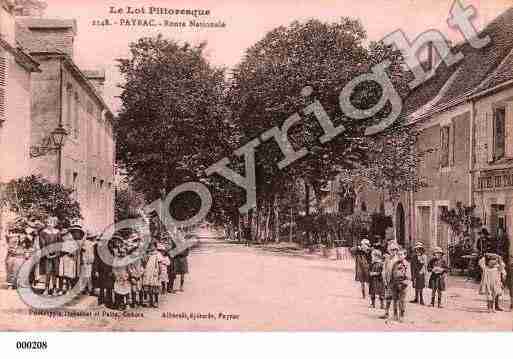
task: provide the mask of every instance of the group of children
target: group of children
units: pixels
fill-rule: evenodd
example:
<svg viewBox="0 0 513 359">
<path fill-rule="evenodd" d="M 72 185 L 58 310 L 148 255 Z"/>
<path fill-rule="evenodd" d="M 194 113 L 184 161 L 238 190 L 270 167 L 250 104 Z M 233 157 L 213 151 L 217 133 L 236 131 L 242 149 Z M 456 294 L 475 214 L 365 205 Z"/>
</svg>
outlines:
<svg viewBox="0 0 513 359">
<path fill-rule="evenodd" d="M 36 292 L 39 279 L 44 279 L 45 288 L 41 294 L 45 296 L 62 296 L 82 280 L 84 289 L 82 293 L 98 297 L 98 304 L 123 310 L 129 307 L 145 306 L 158 307 L 160 294 L 175 293 L 174 284 L 176 277 L 180 278 L 179 292 L 183 290 L 185 276 L 188 272 L 188 249 L 170 251 L 177 246 L 169 235 L 154 235 L 148 234 L 150 242 L 148 248 L 144 248 L 143 235 L 134 230 L 130 235 L 114 234 L 108 243 L 100 242 L 100 236 L 83 229 L 80 220 L 72 220 L 67 227 L 57 228 L 58 222 L 56 217 L 49 216 L 45 223 L 20 220 L 10 226 L 6 237 L 8 245 L 6 264 L 8 285 L 12 288 L 16 288 L 18 281 L 18 272 L 22 265 L 38 249 L 53 248 L 42 256 L 39 263 L 32 270 L 28 283 Z M 62 250 L 68 241 L 72 241 L 79 247 L 71 253 Z M 114 258 L 113 262 L 107 263 L 100 253 L 104 248 Z M 127 256 L 133 257 L 128 260 Z"/>
<path fill-rule="evenodd" d="M 406 311 L 406 297 L 410 283 L 415 292 L 415 298 L 409 302 L 424 305 L 424 295 L 423 291 L 426 286 L 426 278 L 428 288 L 431 289 L 431 307 L 443 308 L 443 293 L 446 289 L 446 278 L 448 271 L 448 267 L 443 250 L 439 247 L 435 247 L 432 251 L 432 257 L 428 259 L 423 243 L 417 243 L 414 247 L 414 252 L 408 262 L 407 257 L 407 252 L 394 241 L 390 241 L 386 253 L 378 244 L 373 248 L 368 239 L 363 239 L 359 247 L 353 248 L 352 252 L 355 257 L 356 269 L 356 281 L 360 282 L 362 287 L 362 295 L 365 299 L 365 283 L 369 283 L 370 308 L 376 308 L 376 296 L 380 302 L 380 309 L 384 309 L 386 313 L 379 318 L 389 319 L 391 306 L 393 303 L 393 314 L 394 320 L 403 321 Z M 506 279 L 505 265 L 500 256 L 493 253 L 486 253 L 480 261 L 480 266 L 482 270 L 482 278 L 479 293 L 486 296 L 488 305 L 487 306 L 489 312 L 501 311 L 500 300 Z"/>
<path fill-rule="evenodd" d="M 183 292 L 184 278 L 188 270 L 187 257 L 189 253 L 188 248 L 172 257 L 169 253 L 170 249 L 169 241 L 157 241 L 153 239 L 149 244 L 146 254 L 139 258 L 130 260 L 127 265 L 117 265 L 116 261 L 122 262 L 128 256 L 140 248 L 142 241 L 138 235 L 134 234 L 125 240 L 117 234 L 111 239 L 118 244 L 113 251 L 116 257 L 112 271 L 112 276 L 114 280 L 113 287 L 115 299 L 115 308 L 123 310 L 129 307 L 148 306 L 157 308 L 159 304 L 159 296 L 169 293 L 177 293 L 174 289 L 175 277 L 180 276 L 180 286 L 178 290 Z"/>
</svg>

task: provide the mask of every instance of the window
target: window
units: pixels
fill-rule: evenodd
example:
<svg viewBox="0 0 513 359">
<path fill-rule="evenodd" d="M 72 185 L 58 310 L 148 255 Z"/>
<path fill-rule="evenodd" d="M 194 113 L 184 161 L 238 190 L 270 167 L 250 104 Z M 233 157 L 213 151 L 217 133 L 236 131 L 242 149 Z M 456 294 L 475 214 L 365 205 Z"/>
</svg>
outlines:
<svg viewBox="0 0 513 359">
<path fill-rule="evenodd" d="M 71 133 L 72 119 L 72 85 L 69 83 L 67 83 L 66 90 L 67 90 L 66 95 L 66 126 L 68 130 L 69 133 Z"/>
<path fill-rule="evenodd" d="M 73 172 L 72 183 L 73 195 L 76 200 L 78 197 L 78 174 L 77 172 Z"/>
<path fill-rule="evenodd" d="M 78 93 L 75 93 L 75 97 L 74 95 L 75 100 L 73 112 L 73 134 L 75 139 L 78 139 L 79 135 L 79 106 L 80 102 L 79 98 Z"/>
<path fill-rule="evenodd" d="M 441 146 L 440 161 L 440 165 L 442 168 L 447 167 L 449 167 L 449 163 L 450 135 L 450 126 L 446 126 L 441 128 Z"/>
<path fill-rule="evenodd" d="M 505 108 L 496 108 L 494 114 L 494 160 L 497 160 L 503 158 L 505 154 Z"/>
</svg>

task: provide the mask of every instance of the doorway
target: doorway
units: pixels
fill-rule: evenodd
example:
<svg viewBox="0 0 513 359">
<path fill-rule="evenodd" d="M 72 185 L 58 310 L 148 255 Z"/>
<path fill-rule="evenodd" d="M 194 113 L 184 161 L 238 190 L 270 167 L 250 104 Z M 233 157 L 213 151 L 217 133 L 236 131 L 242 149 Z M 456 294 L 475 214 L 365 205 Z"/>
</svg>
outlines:
<svg viewBox="0 0 513 359">
<path fill-rule="evenodd" d="M 401 203 L 400 202 L 397 206 L 396 211 L 396 238 L 400 246 L 404 247 L 405 243 L 405 214 L 404 209 Z"/>
</svg>

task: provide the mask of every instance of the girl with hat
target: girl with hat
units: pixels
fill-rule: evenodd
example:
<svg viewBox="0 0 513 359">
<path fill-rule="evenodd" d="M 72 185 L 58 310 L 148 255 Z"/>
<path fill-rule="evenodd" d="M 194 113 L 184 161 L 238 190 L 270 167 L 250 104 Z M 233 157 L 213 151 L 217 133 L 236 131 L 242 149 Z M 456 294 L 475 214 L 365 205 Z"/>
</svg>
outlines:
<svg viewBox="0 0 513 359">
<path fill-rule="evenodd" d="M 383 268 L 383 280 L 385 288 L 385 300 L 386 304 L 385 309 L 385 314 L 379 318 L 383 319 L 388 319 L 393 297 L 392 272 L 394 264 L 399 260 L 398 251 L 399 253 L 399 246 L 395 241 L 391 241 L 388 245 L 388 255 L 386 253 Z"/>
<path fill-rule="evenodd" d="M 142 282 L 142 278 L 144 271 L 140 258 L 128 264 L 128 268 L 129 278 L 131 286 L 131 303 L 132 309 L 138 306 L 144 306 L 144 295 Z"/>
<path fill-rule="evenodd" d="M 55 295 L 57 294 L 56 290 L 58 285 L 57 281 L 59 272 L 59 251 L 53 250 L 45 255 L 42 259 L 43 263 L 45 263 L 45 270 L 46 278 L 44 295 L 50 294 Z M 61 232 L 56 228 L 58 221 L 57 217 L 49 216 L 46 222 L 46 227 L 41 230 L 39 238 L 40 240 L 40 247 L 42 251 L 49 246 L 52 246 L 62 242 Z"/>
<path fill-rule="evenodd" d="M 446 274 L 448 270 L 447 262 L 443 258 L 443 250 L 438 246 L 433 249 L 433 256 L 428 264 L 427 269 L 431 274 L 429 280 L 428 286 L 432 291 L 431 306 L 434 307 L 435 305 L 435 299 L 438 292 L 438 307 L 442 309 L 442 293 L 446 288 Z"/>
<path fill-rule="evenodd" d="M 398 252 L 398 260 L 393 264 L 391 278 L 392 295 L 394 312 L 394 320 L 403 321 L 405 315 L 406 303 L 406 295 L 408 286 L 411 279 L 411 267 L 409 263 L 406 259 L 406 250 L 400 249 Z"/>
<path fill-rule="evenodd" d="M 357 246 L 351 249 L 351 252 L 355 258 L 355 281 L 360 282 L 361 288 L 362 298 L 365 299 L 366 293 L 365 283 L 369 283 L 369 269 L 371 262 L 371 252 L 370 241 L 367 239 L 362 239 L 360 246 Z"/>
<path fill-rule="evenodd" d="M 81 250 L 80 271 L 80 275 L 83 280 L 86 284 L 85 290 L 87 291 L 89 295 L 94 295 L 94 290 L 92 278 L 92 271 L 95 257 L 96 235 L 90 232 L 88 232 L 84 238 L 80 243 Z"/>
<path fill-rule="evenodd" d="M 150 306 L 157 308 L 159 300 L 160 278 L 160 274 L 159 257 L 158 253 L 156 249 L 156 244 L 153 240 L 149 246 L 149 254 L 145 266 L 143 274 L 143 282 L 144 294 L 145 298 L 149 298 L 149 302 Z"/>
<path fill-rule="evenodd" d="M 159 252 L 159 257 L 158 261 L 159 263 L 160 273 L 159 277 L 161 284 L 161 290 L 162 294 L 166 294 L 169 281 L 168 268 L 170 264 L 170 259 L 166 252 L 166 247 L 162 244 L 157 245 L 157 249 Z"/>
<path fill-rule="evenodd" d="M 131 291 L 131 287 L 129 279 L 129 274 L 126 266 L 116 266 L 113 268 L 114 282 L 114 288 L 116 308 L 120 310 L 126 310 L 128 303 L 128 297 Z M 122 247 L 117 251 L 116 256 L 118 259 L 122 259 L 125 257 L 126 253 L 125 249 Z"/>
<path fill-rule="evenodd" d="M 426 257 L 423 244 L 419 242 L 414 247 L 414 254 L 411 261 L 411 272 L 413 284 L 413 288 L 415 289 L 415 298 L 410 303 L 419 303 L 420 305 L 424 305 L 423 294 L 423 290 L 425 286 L 427 270 L 427 255 Z"/>
<path fill-rule="evenodd" d="M 374 249 L 371 253 L 372 263 L 370 268 L 369 279 L 370 277 L 369 286 L 369 295 L 371 299 L 371 307 L 375 309 L 375 301 L 377 295 L 380 302 L 380 309 L 384 309 L 384 286 L 382 273 L 383 269 L 383 257 L 380 250 Z"/>
<path fill-rule="evenodd" d="M 502 309 L 499 304 L 500 297 L 503 291 L 503 285 L 502 280 L 506 275 L 505 267 L 503 262 L 498 255 L 491 253 L 486 253 L 479 264 L 482 269 L 482 277 L 480 285 L 479 294 L 486 296 L 487 302 L 487 308 L 489 312 L 502 311 Z"/>
<path fill-rule="evenodd" d="M 17 289 L 17 274 L 25 259 L 24 250 L 22 245 L 23 235 L 19 233 L 15 233 L 10 230 L 6 237 L 8 247 L 7 250 L 7 255 L 5 260 L 6 274 L 6 278 L 8 287 L 13 289 Z"/>
</svg>

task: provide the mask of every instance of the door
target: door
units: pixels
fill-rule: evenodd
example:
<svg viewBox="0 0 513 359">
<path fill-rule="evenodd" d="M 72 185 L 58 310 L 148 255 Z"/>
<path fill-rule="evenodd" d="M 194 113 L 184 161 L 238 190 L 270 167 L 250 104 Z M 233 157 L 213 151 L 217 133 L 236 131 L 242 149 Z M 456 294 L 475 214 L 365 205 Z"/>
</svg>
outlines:
<svg viewBox="0 0 513 359">
<path fill-rule="evenodd" d="M 419 206 L 418 209 L 417 235 L 417 240 L 423 242 L 425 248 L 427 253 L 431 248 L 431 207 L 427 206 Z"/>
<path fill-rule="evenodd" d="M 441 247 L 447 254 L 448 246 L 448 239 L 449 241 L 448 234 L 448 225 L 444 222 L 439 219 L 441 218 L 436 218 L 437 224 L 437 246 Z M 442 214 L 444 210 L 448 210 L 448 206 L 438 206 L 438 214 Z"/>
</svg>

